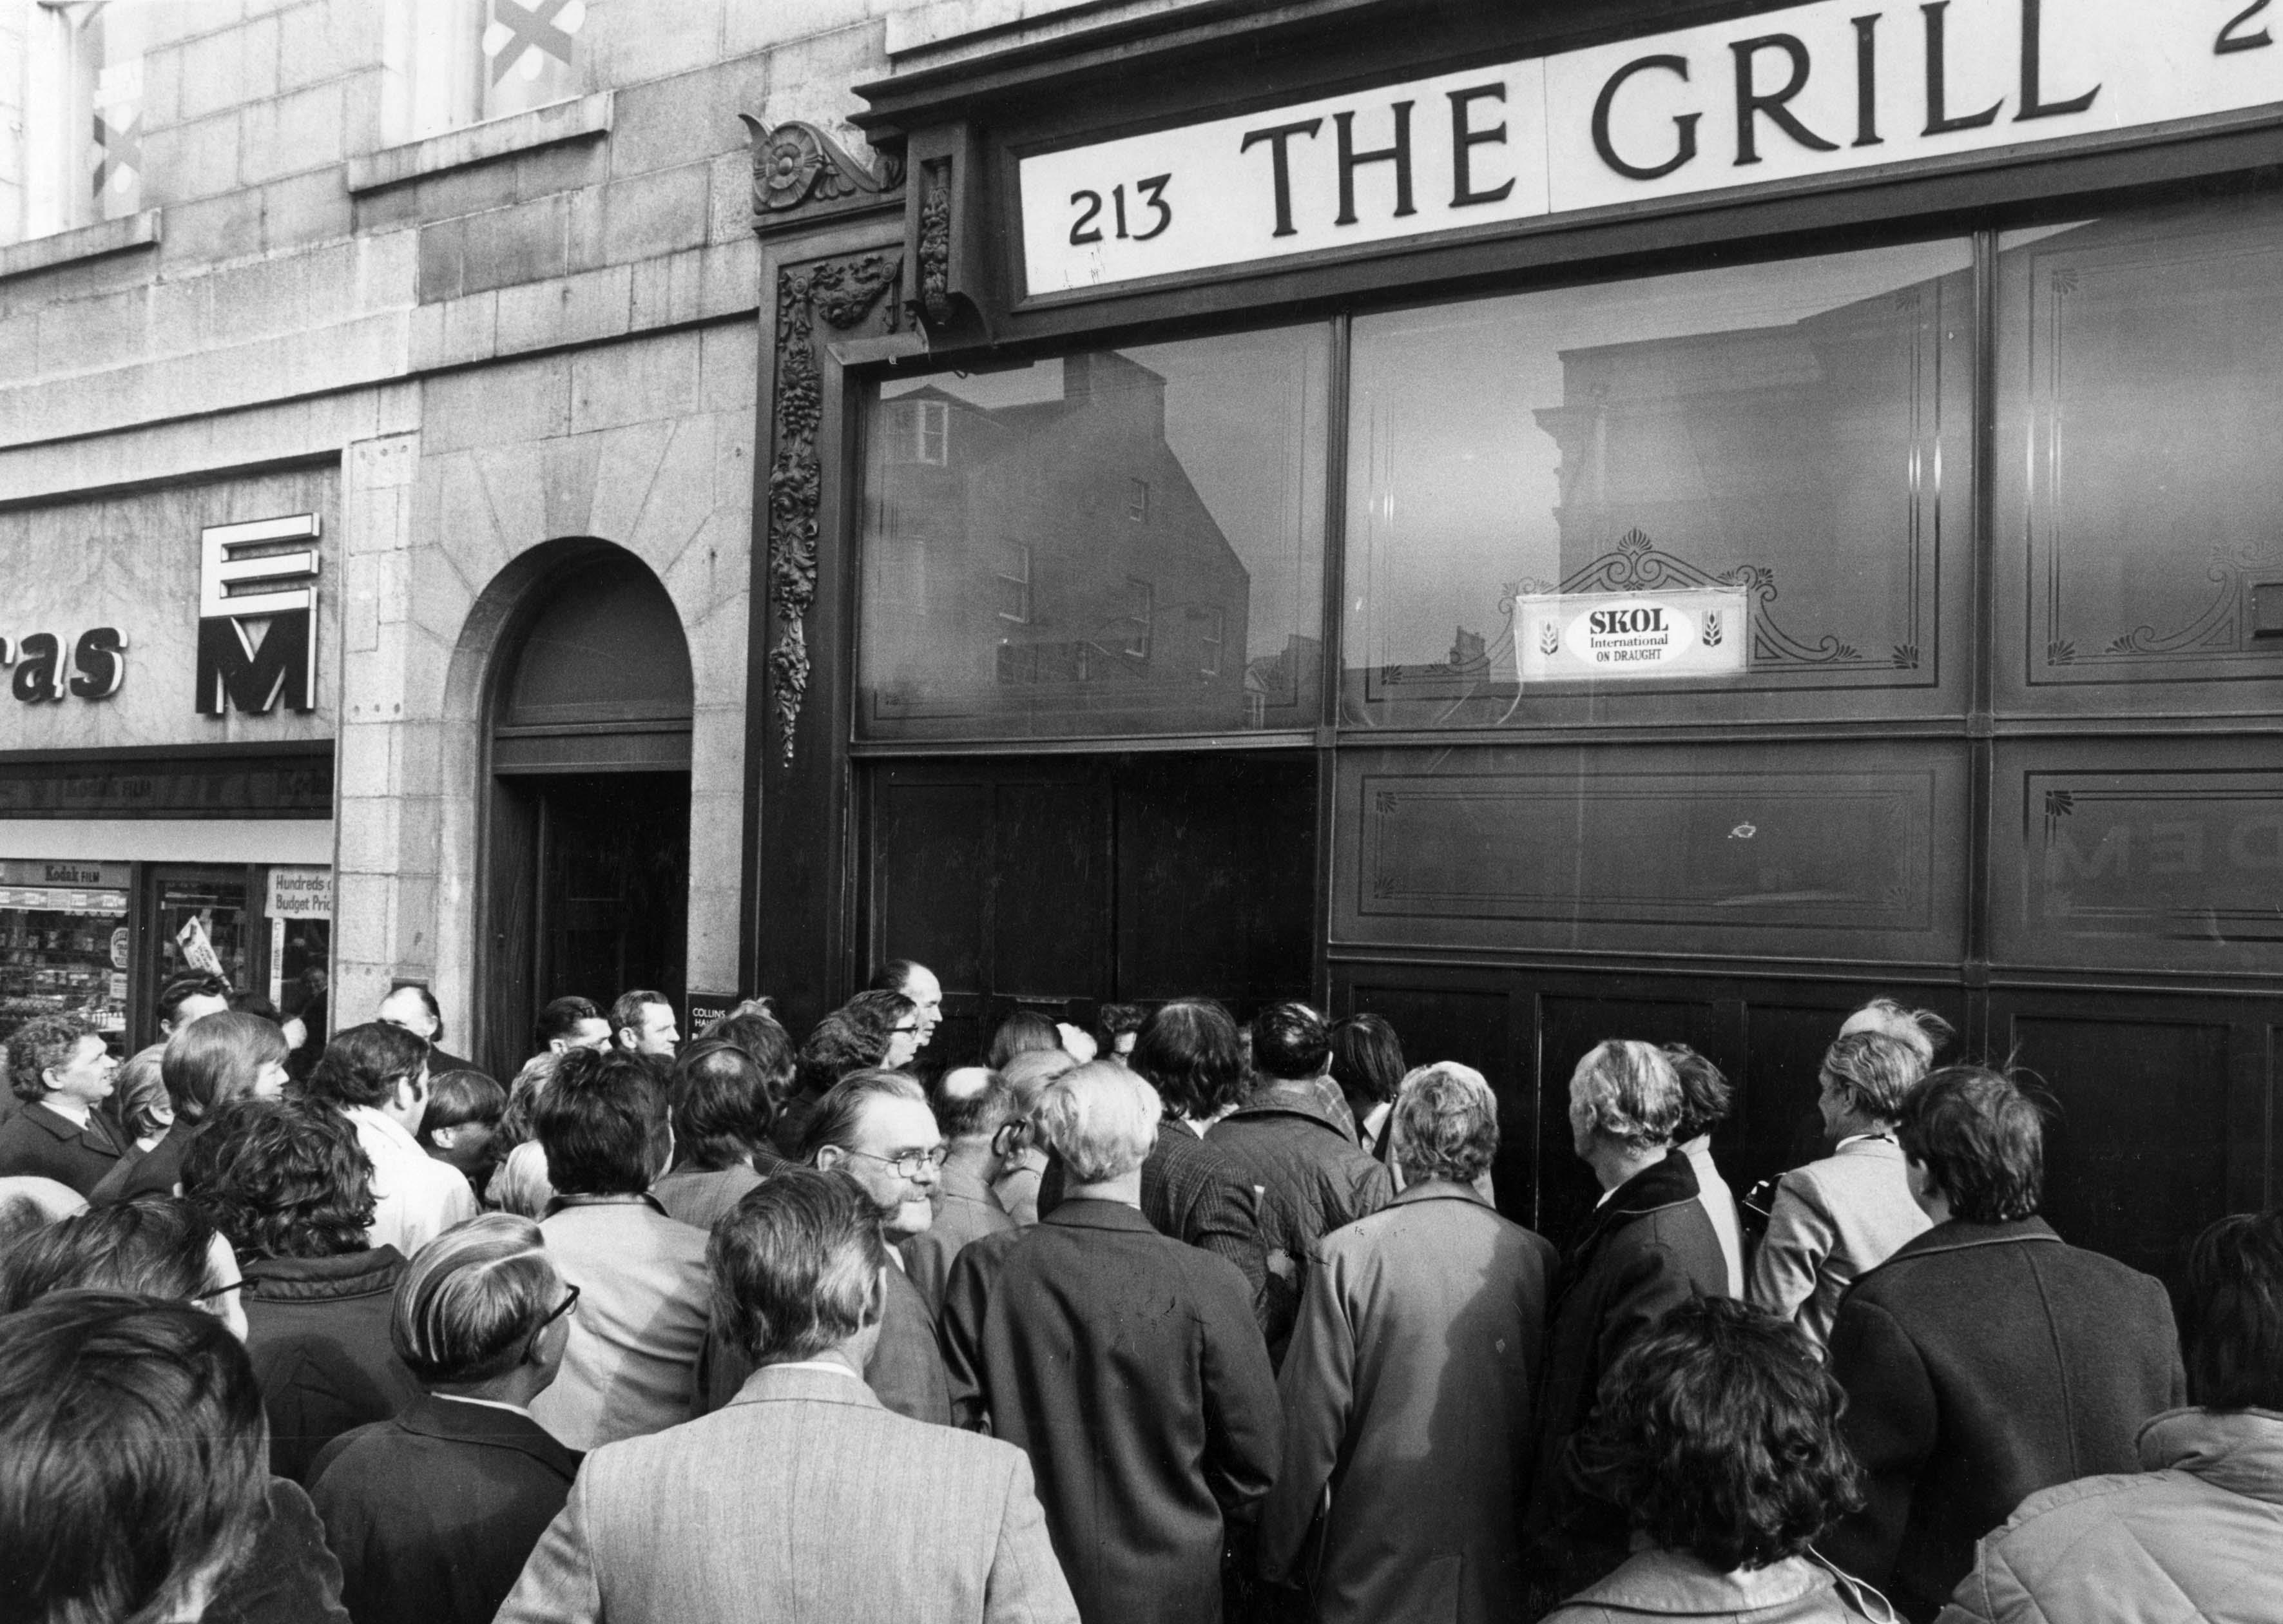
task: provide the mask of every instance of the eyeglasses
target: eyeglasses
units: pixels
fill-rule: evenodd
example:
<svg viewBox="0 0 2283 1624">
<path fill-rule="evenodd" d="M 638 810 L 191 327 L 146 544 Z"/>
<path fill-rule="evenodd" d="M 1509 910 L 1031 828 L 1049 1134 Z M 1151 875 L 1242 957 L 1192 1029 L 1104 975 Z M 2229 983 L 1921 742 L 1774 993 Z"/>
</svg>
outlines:
<svg viewBox="0 0 2283 1624">
<path fill-rule="evenodd" d="M 566 1285 L 567 1294 L 564 1300 L 542 1320 L 526 1340 L 526 1358 L 529 1359 L 531 1350 L 535 1347 L 540 1339 L 555 1322 L 576 1312 L 580 1295 L 580 1288 L 574 1284 Z"/>
<path fill-rule="evenodd" d="M 927 1151 L 908 1152 L 894 1157 L 885 1157 L 851 1149 L 849 1154 L 880 1162 L 891 1167 L 900 1176 L 907 1179 L 916 1179 L 924 1171 L 939 1171 L 947 1160 L 947 1148 L 939 1145 Z"/>
<path fill-rule="evenodd" d="M 240 1291 L 245 1282 L 240 1279 L 211 1287 L 191 1295 L 187 1300 L 192 1304 L 201 1304 L 222 1298 L 231 1292 Z"/>
</svg>

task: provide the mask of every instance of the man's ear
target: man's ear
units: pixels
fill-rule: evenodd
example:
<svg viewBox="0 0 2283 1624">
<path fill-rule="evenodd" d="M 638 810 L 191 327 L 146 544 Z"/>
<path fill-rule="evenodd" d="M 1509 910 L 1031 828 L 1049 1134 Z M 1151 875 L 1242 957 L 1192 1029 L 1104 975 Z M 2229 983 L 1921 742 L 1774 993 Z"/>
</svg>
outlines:
<svg viewBox="0 0 2283 1624">
<path fill-rule="evenodd" d="M 456 1126 L 432 1128 L 429 1130 L 427 1136 L 431 1143 L 437 1148 L 447 1150 L 454 1148 L 461 1129 Z"/>
<path fill-rule="evenodd" d="M 876 1276 L 872 1289 L 869 1294 L 861 1329 L 869 1329 L 879 1323 L 884 1317 L 888 1288 L 887 1269 L 891 1266 L 884 1263 Z"/>
<path fill-rule="evenodd" d="M 814 1159 L 814 1165 L 821 1171 L 830 1171 L 845 1162 L 848 1156 L 842 1147 L 828 1144 L 819 1147 Z"/>
</svg>

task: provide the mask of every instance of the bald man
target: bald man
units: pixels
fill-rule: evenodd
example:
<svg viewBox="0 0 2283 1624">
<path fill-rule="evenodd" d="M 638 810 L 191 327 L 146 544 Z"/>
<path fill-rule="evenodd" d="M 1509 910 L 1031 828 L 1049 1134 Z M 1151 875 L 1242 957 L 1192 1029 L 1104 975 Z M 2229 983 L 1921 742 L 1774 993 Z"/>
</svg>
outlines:
<svg viewBox="0 0 2283 1624">
<path fill-rule="evenodd" d="M 1015 1120 L 1016 1094 L 996 1072 L 978 1066 L 947 1071 L 934 1088 L 930 1102 L 946 1141 L 947 1157 L 932 1195 L 934 1215 L 930 1229 L 902 1242 L 900 1249 L 909 1277 L 926 1300 L 932 1315 L 940 1322 L 945 1284 L 955 1257 L 969 1242 L 1017 1227 L 991 1188 L 1004 1170 L 1001 1130 Z"/>
</svg>

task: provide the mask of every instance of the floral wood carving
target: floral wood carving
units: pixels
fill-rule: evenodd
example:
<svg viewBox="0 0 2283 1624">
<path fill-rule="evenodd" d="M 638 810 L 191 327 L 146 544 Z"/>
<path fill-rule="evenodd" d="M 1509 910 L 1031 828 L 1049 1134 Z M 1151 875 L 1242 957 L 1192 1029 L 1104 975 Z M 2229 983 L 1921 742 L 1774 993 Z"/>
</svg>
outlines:
<svg viewBox="0 0 2283 1624">
<path fill-rule="evenodd" d="M 870 168 L 860 163 L 814 124 L 795 120 L 770 128 L 750 115 L 739 114 L 749 129 L 753 166 L 753 207 L 756 218 L 792 210 L 806 203 L 827 202 L 894 191 L 904 179 L 904 161 L 899 154 L 881 153 Z"/>
<path fill-rule="evenodd" d="M 923 166 L 918 242 L 918 305 L 930 321 L 941 324 L 951 319 L 948 294 L 952 206 L 949 160 L 938 160 Z"/>
<path fill-rule="evenodd" d="M 789 764 L 793 755 L 795 729 L 808 686 L 810 663 L 806 644 L 806 617 L 815 598 L 818 558 L 818 513 L 822 480 L 817 436 L 822 425 L 822 383 L 814 339 L 814 321 L 820 317 L 832 329 L 845 331 L 863 321 L 900 277 L 901 258 L 877 254 L 783 271 L 780 276 L 775 332 L 778 363 L 774 418 L 775 453 L 767 484 L 767 570 L 775 636 L 767 660 L 780 760 Z"/>
</svg>

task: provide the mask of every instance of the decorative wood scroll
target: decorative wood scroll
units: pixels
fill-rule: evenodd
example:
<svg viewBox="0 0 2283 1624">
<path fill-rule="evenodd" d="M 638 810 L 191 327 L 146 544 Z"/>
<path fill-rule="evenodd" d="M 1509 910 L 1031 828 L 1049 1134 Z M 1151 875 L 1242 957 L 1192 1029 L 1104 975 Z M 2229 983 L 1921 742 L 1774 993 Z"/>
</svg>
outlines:
<svg viewBox="0 0 2283 1624">
<path fill-rule="evenodd" d="M 822 473 L 817 437 L 822 422 L 822 384 L 814 329 L 817 318 L 839 332 L 854 329 L 872 313 L 901 277 L 902 259 L 895 255 L 873 254 L 783 269 L 779 277 L 775 329 L 777 367 L 774 414 L 775 456 L 767 488 L 767 569 L 774 638 L 767 655 L 771 706 L 781 761 L 791 762 L 796 727 L 808 687 L 810 663 L 806 643 L 806 619 L 816 596 Z"/>
<path fill-rule="evenodd" d="M 861 164 L 821 128 L 803 121 L 791 121 L 771 128 L 749 114 L 739 115 L 749 129 L 753 167 L 753 208 L 757 223 L 809 206 L 882 197 L 903 184 L 904 160 L 895 153 L 880 153 L 870 166 Z"/>
</svg>

